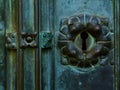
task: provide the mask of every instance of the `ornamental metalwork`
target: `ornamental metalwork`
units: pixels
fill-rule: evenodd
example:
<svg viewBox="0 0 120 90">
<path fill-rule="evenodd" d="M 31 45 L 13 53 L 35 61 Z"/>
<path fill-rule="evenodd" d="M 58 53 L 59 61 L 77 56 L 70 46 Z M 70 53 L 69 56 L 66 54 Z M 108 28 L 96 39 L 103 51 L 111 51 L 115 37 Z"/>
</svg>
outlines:
<svg viewBox="0 0 120 90">
<path fill-rule="evenodd" d="M 28 33 L 22 32 L 21 35 L 22 39 L 21 40 L 21 46 L 19 47 L 24 48 L 29 47 L 33 48 L 37 47 L 36 39 L 37 33 L 37 32 L 32 33 Z"/>
<path fill-rule="evenodd" d="M 88 68 L 93 67 L 99 64 L 104 61 L 107 61 L 109 56 L 109 52 L 111 51 L 113 47 L 112 46 L 112 38 L 113 34 L 109 27 L 109 19 L 105 17 L 103 17 L 92 15 L 84 15 L 80 14 L 82 15 L 71 16 L 70 18 L 65 18 L 61 20 L 60 28 L 59 32 L 58 41 L 58 45 L 60 49 L 60 51 L 63 56 L 63 57 L 67 59 L 67 64 L 73 66 L 75 66 L 81 68 Z"/>
<path fill-rule="evenodd" d="M 17 49 L 16 40 L 16 33 L 7 33 L 6 36 L 6 48 L 9 49 L 16 50 Z"/>
</svg>

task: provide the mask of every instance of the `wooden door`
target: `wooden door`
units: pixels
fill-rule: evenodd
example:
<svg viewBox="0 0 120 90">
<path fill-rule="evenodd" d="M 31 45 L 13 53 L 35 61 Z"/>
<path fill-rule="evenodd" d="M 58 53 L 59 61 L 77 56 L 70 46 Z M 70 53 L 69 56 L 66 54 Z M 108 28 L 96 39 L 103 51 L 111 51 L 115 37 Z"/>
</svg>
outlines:
<svg viewBox="0 0 120 90">
<path fill-rule="evenodd" d="M 119 90 L 119 47 L 119 23 L 120 25 L 119 18 L 119 0 L 1 0 L 0 3 L 0 90 Z"/>
</svg>

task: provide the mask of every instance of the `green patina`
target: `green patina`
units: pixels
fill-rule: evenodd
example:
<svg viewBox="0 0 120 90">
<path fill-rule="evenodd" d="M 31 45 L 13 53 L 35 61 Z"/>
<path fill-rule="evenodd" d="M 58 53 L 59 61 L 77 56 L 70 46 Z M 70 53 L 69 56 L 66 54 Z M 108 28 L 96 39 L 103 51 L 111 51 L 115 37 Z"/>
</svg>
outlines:
<svg viewBox="0 0 120 90">
<path fill-rule="evenodd" d="M 41 32 L 40 35 L 40 39 L 41 37 L 40 41 L 41 45 L 40 43 L 41 48 L 50 48 L 52 45 L 52 38 L 53 36 L 51 32 Z"/>
</svg>

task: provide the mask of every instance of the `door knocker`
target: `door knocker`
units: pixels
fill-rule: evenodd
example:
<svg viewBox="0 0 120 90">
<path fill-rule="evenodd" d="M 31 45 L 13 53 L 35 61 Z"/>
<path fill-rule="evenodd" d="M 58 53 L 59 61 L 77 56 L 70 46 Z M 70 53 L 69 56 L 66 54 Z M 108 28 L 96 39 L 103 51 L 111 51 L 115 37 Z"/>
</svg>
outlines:
<svg viewBox="0 0 120 90">
<path fill-rule="evenodd" d="M 89 15 L 81 15 L 83 14 L 77 16 L 73 16 L 69 18 L 65 18 L 62 20 L 61 21 L 59 33 L 58 40 L 58 44 L 60 51 L 63 56 L 63 57 L 67 59 L 67 64 L 73 66 L 77 67 L 78 68 L 89 68 L 94 67 L 102 62 L 102 60 L 107 60 L 108 58 L 109 53 L 112 49 L 112 38 L 113 34 L 110 29 L 109 26 L 109 19 L 107 18 L 97 16 Z"/>
</svg>

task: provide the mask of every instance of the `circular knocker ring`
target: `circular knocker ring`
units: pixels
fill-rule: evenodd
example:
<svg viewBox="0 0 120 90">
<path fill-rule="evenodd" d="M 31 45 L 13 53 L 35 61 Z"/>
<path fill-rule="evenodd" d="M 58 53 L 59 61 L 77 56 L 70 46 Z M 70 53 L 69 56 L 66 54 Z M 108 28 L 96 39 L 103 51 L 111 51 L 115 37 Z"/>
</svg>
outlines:
<svg viewBox="0 0 120 90">
<path fill-rule="evenodd" d="M 105 60 L 108 56 L 108 55 L 112 48 L 112 37 L 113 33 L 110 30 L 108 26 L 109 23 L 108 18 L 98 17 L 100 16 L 83 15 L 79 15 L 77 16 L 73 16 L 69 18 L 66 18 L 61 21 L 60 30 L 58 40 L 58 45 L 60 49 L 61 54 L 62 52 L 63 57 L 67 58 L 67 64 L 73 66 L 77 67 L 78 68 L 89 68 L 94 67 L 102 62 L 103 58 Z"/>
</svg>

